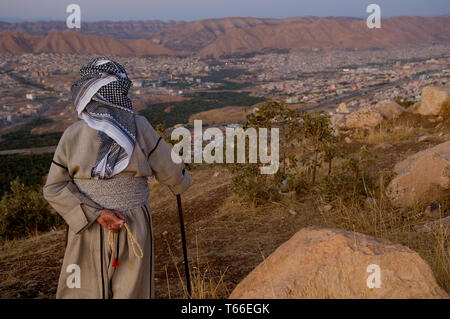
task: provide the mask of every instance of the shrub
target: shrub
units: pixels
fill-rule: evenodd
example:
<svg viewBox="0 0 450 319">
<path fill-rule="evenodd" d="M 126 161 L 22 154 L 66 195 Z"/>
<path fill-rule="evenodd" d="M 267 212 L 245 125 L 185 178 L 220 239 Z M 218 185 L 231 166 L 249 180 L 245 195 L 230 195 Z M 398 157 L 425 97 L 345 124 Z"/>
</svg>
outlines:
<svg viewBox="0 0 450 319">
<path fill-rule="evenodd" d="M 49 231 L 53 227 L 58 226 L 62 224 L 62 219 L 60 216 L 50 212 L 49 207 L 43 196 L 41 186 L 24 186 L 17 177 L 11 184 L 11 192 L 4 195 L 0 202 L 0 238 L 5 239 L 14 239 L 35 234 L 39 232 Z"/>
<path fill-rule="evenodd" d="M 441 115 L 445 117 L 449 117 L 450 115 L 450 101 L 445 101 L 442 105 L 442 106 L 440 114 Z"/>
<path fill-rule="evenodd" d="M 261 175 L 257 164 L 236 164 L 230 167 L 233 178 L 233 188 L 236 193 L 257 205 L 262 204 L 267 201 L 278 201 L 282 194 L 301 193 L 308 187 L 309 179 L 313 185 L 316 181 L 317 169 L 321 167 L 323 162 L 328 163 L 328 171 L 331 175 L 331 168 L 333 159 L 341 155 L 341 139 L 333 135 L 330 117 L 321 112 L 305 113 L 290 109 L 283 102 L 268 101 L 253 114 L 248 115 L 246 127 L 261 128 L 267 128 L 278 127 L 280 134 L 280 168 L 275 175 Z M 300 154 L 302 155 L 299 161 Z"/>
<path fill-rule="evenodd" d="M 395 98 L 395 102 L 405 108 L 409 108 L 410 106 L 414 105 L 414 102 L 410 100 L 406 97 L 399 96 Z"/>
</svg>

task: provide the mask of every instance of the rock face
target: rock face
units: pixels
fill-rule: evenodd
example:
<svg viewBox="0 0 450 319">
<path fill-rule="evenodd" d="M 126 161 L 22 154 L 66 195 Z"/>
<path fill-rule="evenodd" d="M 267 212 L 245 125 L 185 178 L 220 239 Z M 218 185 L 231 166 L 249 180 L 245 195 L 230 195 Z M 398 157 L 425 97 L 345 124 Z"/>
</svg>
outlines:
<svg viewBox="0 0 450 319">
<path fill-rule="evenodd" d="M 406 111 L 403 107 L 392 101 L 382 101 L 372 107 L 364 107 L 348 115 L 345 123 L 348 128 L 368 128 L 375 127 L 381 123 L 385 119 L 394 119 L 398 117 Z"/>
<path fill-rule="evenodd" d="M 350 111 L 346 104 L 345 103 L 341 103 L 336 110 L 337 113 L 347 114 L 351 112 Z"/>
<path fill-rule="evenodd" d="M 373 108 L 368 107 L 364 107 L 354 112 L 347 116 L 346 121 L 346 126 L 349 128 L 368 128 L 375 127 L 381 123 L 384 119 L 382 115 L 378 111 Z"/>
<path fill-rule="evenodd" d="M 433 232 L 437 232 L 442 228 L 444 232 L 446 232 L 450 231 L 450 216 L 431 222 L 425 224 L 420 226 L 416 226 L 415 229 L 417 232 L 426 233 Z"/>
<path fill-rule="evenodd" d="M 450 115 L 445 113 L 450 111 L 444 109 L 446 103 L 450 103 L 450 87 L 425 87 L 422 92 L 422 100 L 420 104 L 415 107 L 415 112 L 424 115 Z"/>
<path fill-rule="evenodd" d="M 382 101 L 375 105 L 374 109 L 378 112 L 386 119 L 393 119 L 397 118 L 407 110 L 395 102 L 391 101 Z"/>
<path fill-rule="evenodd" d="M 313 228 L 304 228 L 282 245 L 263 262 L 258 266 L 235 288 L 230 297 L 238 299 L 275 298 L 449 298 L 448 294 L 438 286 L 430 268 L 426 262 L 422 260 L 418 254 L 406 247 L 361 234 L 342 230 Z M 377 275 L 377 264 L 379 268 L 379 281 L 374 279 Z"/>
<path fill-rule="evenodd" d="M 398 174 L 391 182 L 386 190 L 386 194 L 391 200 L 393 204 L 399 207 L 410 207 L 419 202 L 423 203 L 434 200 L 439 194 L 439 189 L 448 189 L 450 186 L 450 141 L 438 145 L 432 148 L 422 151 L 411 156 L 399 163 L 394 167 L 394 171 Z"/>
<path fill-rule="evenodd" d="M 331 117 L 331 124 L 333 128 L 334 131 L 337 132 L 346 128 L 346 119 L 344 114 L 333 114 Z"/>
</svg>

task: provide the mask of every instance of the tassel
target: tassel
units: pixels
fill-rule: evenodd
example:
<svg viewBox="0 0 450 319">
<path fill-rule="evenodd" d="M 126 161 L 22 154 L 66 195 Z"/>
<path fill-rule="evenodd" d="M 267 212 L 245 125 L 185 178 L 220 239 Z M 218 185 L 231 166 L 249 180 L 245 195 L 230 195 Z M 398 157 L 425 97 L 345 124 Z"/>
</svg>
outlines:
<svg viewBox="0 0 450 319">
<path fill-rule="evenodd" d="M 119 264 L 116 258 L 114 256 L 112 263 L 112 267 L 116 268 L 119 267 Z"/>
</svg>

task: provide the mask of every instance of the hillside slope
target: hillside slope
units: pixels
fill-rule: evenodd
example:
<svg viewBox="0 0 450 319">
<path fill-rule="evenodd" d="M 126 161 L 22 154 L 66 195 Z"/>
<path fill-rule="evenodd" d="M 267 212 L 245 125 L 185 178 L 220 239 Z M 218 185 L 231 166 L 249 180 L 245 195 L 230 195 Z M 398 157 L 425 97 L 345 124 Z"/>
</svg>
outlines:
<svg viewBox="0 0 450 319">
<path fill-rule="evenodd" d="M 27 33 L 4 31 L 0 31 L 0 53 L 10 53 L 17 54 L 32 53 L 89 54 L 94 53 L 108 55 L 133 56 L 149 56 L 174 55 L 173 51 L 156 44 L 154 42 L 144 39 L 138 39 L 134 40 L 126 39 L 121 39 L 80 34 L 80 33 L 69 31 L 60 32 L 54 31 L 45 36 L 37 35 L 32 35 Z"/>
<path fill-rule="evenodd" d="M 382 20 L 382 29 L 371 29 L 367 28 L 365 20 L 347 19 L 325 18 L 307 22 L 297 21 L 270 26 L 264 25 L 231 30 L 201 50 L 199 54 L 202 57 L 210 56 L 217 57 L 228 55 L 241 54 L 278 49 L 308 49 L 317 48 L 321 49 L 336 48 L 370 48 L 417 45 L 429 45 L 433 43 L 450 43 L 450 17 L 427 18 L 423 17 L 398 17 Z"/>
</svg>

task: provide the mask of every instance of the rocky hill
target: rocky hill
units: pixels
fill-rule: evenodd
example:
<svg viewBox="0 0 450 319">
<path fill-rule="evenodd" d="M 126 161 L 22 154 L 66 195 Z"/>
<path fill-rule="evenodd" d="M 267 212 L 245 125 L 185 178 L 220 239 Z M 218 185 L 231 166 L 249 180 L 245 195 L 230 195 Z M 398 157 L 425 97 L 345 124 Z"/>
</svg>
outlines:
<svg viewBox="0 0 450 319">
<path fill-rule="evenodd" d="M 318 19 L 312 19 L 308 21 L 291 21 L 274 25 L 259 25 L 251 27 L 231 30 L 218 38 L 200 51 L 199 55 L 203 57 L 208 56 L 218 57 L 226 55 L 242 54 L 279 49 L 308 49 L 317 48 L 321 49 L 336 48 L 372 48 L 417 45 L 428 45 L 434 43 L 450 43 L 450 30 L 447 26 L 450 22 L 450 16 L 433 18 L 417 17 L 399 17 L 382 20 L 382 29 L 371 29 L 367 28 L 365 20 L 328 18 Z"/>
<path fill-rule="evenodd" d="M 221 37 L 232 33 L 236 31 L 260 26 L 267 27 L 268 29 L 291 22 L 300 22 L 302 21 L 306 23 L 311 20 L 315 20 L 318 18 L 310 17 L 300 18 L 300 17 L 285 19 L 266 19 L 246 17 L 247 18 L 235 17 L 230 18 L 199 20 L 172 26 L 156 33 L 151 37 L 154 41 L 174 50 L 181 51 L 199 52 L 200 50 L 213 43 Z"/>
<path fill-rule="evenodd" d="M 88 54 L 92 53 L 108 55 L 112 54 L 123 56 L 150 56 L 171 55 L 176 54 L 171 50 L 160 46 L 149 40 L 143 39 L 120 39 L 90 35 L 86 35 L 71 31 L 58 32 L 54 30 L 47 35 L 34 35 L 20 32 L 0 31 L 0 53 L 11 53 L 15 54 L 34 53 L 55 53 L 68 54 L 73 53 L 84 54 Z"/>
<path fill-rule="evenodd" d="M 64 22 L 34 22 L 12 23 L 0 22 L 0 52 L 21 53 L 55 52 L 60 53 L 104 53 L 122 55 L 137 55 L 186 54 L 197 54 L 201 57 L 218 57 L 278 50 L 346 48 L 358 49 L 403 46 L 430 45 L 434 43 L 450 43 L 450 16 L 439 17 L 398 17 L 382 20 L 382 29 L 368 29 L 364 19 L 337 17 L 322 18 L 314 17 L 298 17 L 282 19 L 239 17 L 200 20 L 189 22 L 135 21 L 84 23 L 80 32 L 67 31 Z"/>
</svg>

